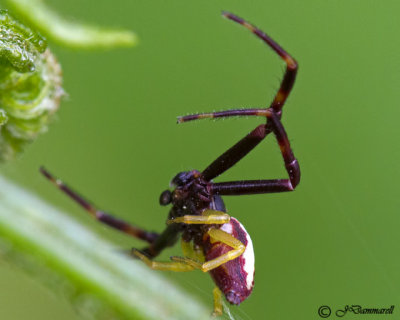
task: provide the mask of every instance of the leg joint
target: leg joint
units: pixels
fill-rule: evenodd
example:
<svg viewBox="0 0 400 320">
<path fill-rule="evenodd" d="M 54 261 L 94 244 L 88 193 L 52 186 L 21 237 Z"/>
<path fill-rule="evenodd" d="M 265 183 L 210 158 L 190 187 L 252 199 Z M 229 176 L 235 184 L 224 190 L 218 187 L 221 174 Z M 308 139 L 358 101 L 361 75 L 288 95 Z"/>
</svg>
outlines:
<svg viewBox="0 0 400 320">
<path fill-rule="evenodd" d="M 286 165 L 286 168 L 289 174 L 290 181 L 293 189 L 299 184 L 300 180 L 300 168 L 297 159 L 294 159 L 292 162 Z"/>
</svg>

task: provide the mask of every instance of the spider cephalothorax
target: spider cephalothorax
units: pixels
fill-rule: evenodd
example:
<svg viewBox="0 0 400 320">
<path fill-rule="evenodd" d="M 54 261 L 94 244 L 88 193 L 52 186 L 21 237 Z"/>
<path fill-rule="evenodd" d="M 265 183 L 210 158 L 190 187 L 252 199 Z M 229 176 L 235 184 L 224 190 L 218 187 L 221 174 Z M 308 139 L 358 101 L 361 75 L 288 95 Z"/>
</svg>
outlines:
<svg viewBox="0 0 400 320">
<path fill-rule="evenodd" d="M 175 176 L 170 185 L 175 188 L 172 193 L 172 199 L 171 201 L 173 206 L 174 214 L 171 218 L 182 216 L 187 214 L 194 215 L 201 215 L 202 211 L 207 208 L 212 200 L 210 193 L 210 183 L 204 179 L 200 172 L 196 170 L 191 170 L 193 171 L 182 172 Z"/>
</svg>

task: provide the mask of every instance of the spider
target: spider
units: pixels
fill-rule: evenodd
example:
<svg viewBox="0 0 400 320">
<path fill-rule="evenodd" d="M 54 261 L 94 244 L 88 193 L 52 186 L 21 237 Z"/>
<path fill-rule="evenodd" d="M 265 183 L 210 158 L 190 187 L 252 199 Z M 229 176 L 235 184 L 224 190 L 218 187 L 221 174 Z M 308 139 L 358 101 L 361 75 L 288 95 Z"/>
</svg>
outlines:
<svg viewBox="0 0 400 320">
<path fill-rule="evenodd" d="M 214 161 L 203 171 L 192 170 L 178 173 L 171 181 L 171 190 L 162 191 L 159 201 L 161 206 L 172 205 L 166 223 L 166 228 L 162 233 L 150 232 L 116 218 L 98 209 L 61 181 L 56 178 L 44 168 L 40 169 L 43 175 L 86 210 L 96 219 L 122 232 L 145 241 L 150 245 L 142 250 L 132 249 L 132 255 L 141 260 L 152 269 L 182 272 L 199 269 L 204 272 L 209 272 L 216 285 L 213 291 L 214 301 L 214 315 L 222 315 L 222 292 L 230 304 L 239 305 L 251 294 L 254 284 L 254 255 L 252 242 L 248 233 L 240 222 L 227 214 L 221 195 L 242 195 L 293 191 L 300 181 L 300 170 L 298 162 L 292 152 L 288 138 L 281 122 L 282 108 L 293 86 L 298 68 L 295 60 L 273 40 L 259 29 L 235 15 L 224 11 L 223 16 L 245 27 L 271 47 L 288 64 L 278 92 L 268 108 L 231 110 L 178 117 L 178 123 L 207 118 L 216 118 L 238 116 L 260 116 L 266 118 L 266 122 L 258 126 Z M 244 157 L 264 139 L 272 131 L 279 145 L 289 179 L 253 180 L 245 180 L 215 183 L 211 181 L 233 166 Z M 152 261 L 161 251 L 177 242 L 180 234 L 183 257 L 172 257 L 170 262 Z"/>
</svg>

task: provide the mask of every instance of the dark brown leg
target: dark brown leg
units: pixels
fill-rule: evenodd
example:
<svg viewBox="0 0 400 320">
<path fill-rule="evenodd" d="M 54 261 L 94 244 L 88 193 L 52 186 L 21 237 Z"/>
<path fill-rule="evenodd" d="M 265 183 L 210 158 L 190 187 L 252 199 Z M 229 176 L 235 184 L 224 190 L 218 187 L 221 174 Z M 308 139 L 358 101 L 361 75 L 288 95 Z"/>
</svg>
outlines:
<svg viewBox="0 0 400 320">
<path fill-rule="evenodd" d="M 163 251 L 166 247 L 170 247 L 174 245 L 178 239 L 178 236 L 181 231 L 180 228 L 182 227 L 178 224 L 172 224 L 168 226 L 150 246 L 142 250 L 140 250 L 144 253 L 151 259 L 159 255 L 161 251 Z"/>
<path fill-rule="evenodd" d="M 244 157 L 255 147 L 264 139 L 267 133 L 265 123 L 257 127 L 232 147 L 229 149 L 209 165 L 202 173 L 203 176 L 206 181 L 210 181 L 224 172 L 230 168 L 234 165 Z"/>
<path fill-rule="evenodd" d="M 105 224 L 113 228 L 132 236 L 148 242 L 148 243 L 153 244 L 159 239 L 160 235 L 154 232 L 149 232 L 137 227 L 130 224 L 122 220 L 116 218 L 111 215 L 99 210 L 89 202 L 82 197 L 76 192 L 70 188 L 60 180 L 56 178 L 49 172 L 45 168 L 41 167 L 40 172 L 56 186 L 67 195 L 76 202 L 88 212 L 96 219 Z"/>
<path fill-rule="evenodd" d="M 205 113 L 178 117 L 178 123 L 207 118 L 220 118 L 236 116 L 262 116 L 267 118 L 267 126 L 263 125 L 259 126 L 208 166 L 203 172 L 204 177 L 208 182 L 230 168 L 246 155 L 273 130 L 281 147 L 282 153 L 284 157 L 286 168 L 289 172 L 290 180 L 275 180 L 267 181 L 261 180 L 256 183 L 252 181 L 235 182 L 223 184 L 215 184 L 215 189 L 221 193 L 240 189 L 253 190 L 257 193 L 262 192 L 272 192 L 287 191 L 294 188 L 297 184 L 300 177 L 300 173 L 297 162 L 293 155 L 285 132 L 279 120 L 281 116 L 281 110 L 293 86 L 297 71 L 297 63 L 292 57 L 267 35 L 257 28 L 240 18 L 228 12 L 223 12 L 223 16 L 242 25 L 251 31 L 269 45 L 287 64 L 287 69 L 283 79 L 279 90 L 269 108 L 257 109 L 240 109 L 209 113 Z"/>
<path fill-rule="evenodd" d="M 253 108 L 251 109 L 234 109 L 228 110 L 209 113 L 204 113 L 196 114 L 185 116 L 181 116 L 177 118 L 177 122 L 180 123 L 209 118 L 209 119 L 222 118 L 232 117 L 239 116 L 257 116 L 266 117 L 271 111 L 268 109 L 262 108 L 264 109 L 257 109 Z"/>
<path fill-rule="evenodd" d="M 298 69 L 298 65 L 294 58 L 293 58 L 281 47 L 276 42 L 263 32 L 254 26 L 240 18 L 228 12 L 222 12 L 223 16 L 242 25 L 248 29 L 270 46 L 285 62 L 287 65 L 286 71 L 279 89 L 270 106 L 280 118 L 282 108 L 290 93 L 293 87 Z M 204 118 L 211 118 L 246 115 L 252 115 L 260 109 L 249 109 L 247 110 L 231 110 L 220 112 L 205 114 L 193 115 L 178 117 L 178 123 Z"/>
<path fill-rule="evenodd" d="M 286 71 L 279 90 L 270 106 L 279 116 L 282 108 L 286 100 L 289 95 L 294 83 L 296 77 L 298 66 L 297 62 L 278 44 L 275 41 L 262 31 L 256 27 L 245 21 L 241 18 L 231 13 L 227 12 L 223 12 L 222 15 L 225 17 L 242 25 L 254 33 L 257 37 L 261 39 L 267 44 L 284 60 L 287 65 Z"/>
<path fill-rule="evenodd" d="M 291 191 L 297 186 L 300 180 L 300 170 L 298 162 L 294 156 L 286 133 L 277 115 L 272 111 L 268 116 L 268 122 L 265 129 L 266 132 L 274 132 L 280 148 L 284 161 L 286 169 L 289 175 L 289 179 L 259 180 L 251 180 L 217 183 L 212 184 L 211 191 L 216 194 L 223 195 L 237 195 L 261 193 L 267 193 Z M 233 152 L 233 157 L 239 153 L 234 149 L 244 140 L 243 138 L 240 142 L 230 149 L 214 162 L 210 167 L 215 163 L 216 168 L 217 166 L 217 161 L 223 157 L 227 159 L 232 155 L 228 153 Z M 248 144 L 247 147 L 246 154 L 255 146 Z M 242 144 L 243 150 L 247 145 Z M 222 161 L 220 166 L 224 166 Z M 238 158 L 235 163 L 240 160 Z M 256 130 L 260 128 L 260 125 Z"/>
<path fill-rule="evenodd" d="M 211 189 L 214 194 L 225 195 L 247 195 L 254 194 L 273 193 L 284 192 L 293 190 L 290 180 L 286 179 L 276 179 L 274 180 L 248 180 L 228 182 L 218 183 L 213 184 Z"/>
</svg>

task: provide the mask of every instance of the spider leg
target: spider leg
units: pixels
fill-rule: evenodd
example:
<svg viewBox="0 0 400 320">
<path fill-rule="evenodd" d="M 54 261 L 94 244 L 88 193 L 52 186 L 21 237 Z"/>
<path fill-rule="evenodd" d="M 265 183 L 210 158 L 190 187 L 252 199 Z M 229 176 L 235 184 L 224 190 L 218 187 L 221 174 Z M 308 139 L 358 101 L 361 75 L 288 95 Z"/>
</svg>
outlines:
<svg viewBox="0 0 400 320">
<path fill-rule="evenodd" d="M 179 272 L 185 272 L 195 270 L 195 268 L 190 265 L 186 263 L 176 262 L 175 261 L 163 262 L 153 261 L 143 253 L 136 249 L 132 249 L 132 255 L 141 260 L 150 268 L 154 270 L 172 271 Z"/>
<path fill-rule="evenodd" d="M 174 256 L 170 258 L 173 262 L 186 263 L 194 268 L 202 270 L 203 272 L 207 272 L 218 267 L 227 262 L 233 260 L 242 255 L 246 248 L 244 244 L 240 241 L 228 233 L 222 230 L 213 228 L 207 232 L 211 238 L 212 243 L 217 241 L 225 244 L 233 248 L 233 249 L 218 257 L 214 259 L 201 263 L 198 261 L 185 257 L 178 257 Z"/>
<path fill-rule="evenodd" d="M 225 111 L 208 114 L 201 114 L 196 116 L 200 118 L 236 116 L 238 115 L 265 116 L 267 119 L 267 125 L 260 125 L 224 153 L 209 165 L 202 173 L 205 180 L 208 181 L 218 176 L 230 168 L 243 158 L 267 136 L 270 132 L 274 132 L 282 153 L 286 169 L 289 175 L 289 180 L 285 179 L 246 181 L 219 183 L 213 184 L 211 188 L 216 194 L 227 195 L 276 192 L 291 191 L 296 187 L 300 180 L 300 169 L 297 161 L 292 152 L 288 138 L 283 126 L 277 114 L 270 108 L 266 109 L 254 109 L 232 110 Z"/>
<path fill-rule="evenodd" d="M 275 51 L 286 63 L 287 67 L 279 89 L 270 106 L 280 118 L 283 106 L 287 99 L 293 87 L 297 73 L 298 67 L 296 60 L 289 55 L 282 47 L 266 34 L 256 27 L 245 21 L 241 18 L 229 12 L 223 12 L 222 15 L 227 18 L 242 25 L 253 33 L 259 38 L 261 39 Z M 232 110 L 221 112 L 192 115 L 178 117 L 178 123 L 195 120 L 197 119 L 222 117 L 246 115 L 254 115 L 252 111 L 263 110 L 261 109 L 252 109 L 242 110 Z"/>
<path fill-rule="evenodd" d="M 237 195 L 263 193 L 267 193 L 291 191 L 297 186 L 300 180 L 300 168 L 297 160 L 294 156 L 286 133 L 283 126 L 275 112 L 271 112 L 268 117 L 268 121 L 265 129 L 266 131 L 270 130 L 274 133 L 280 148 L 288 175 L 289 175 L 289 179 L 257 180 L 249 180 L 218 183 L 211 184 L 211 192 L 221 195 Z M 236 146 L 227 151 L 223 156 L 229 157 L 228 153 Z M 214 163 L 218 161 L 217 159 Z"/>
<path fill-rule="evenodd" d="M 191 224 L 224 224 L 230 221 L 230 216 L 224 212 L 220 211 L 212 210 L 206 210 L 201 214 L 203 215 L 186 215 L 167 220 L 167 225 L 176 224 L 176 223 Z"/>
<path fill-rule="evenodd" d="M 214 317 L 223 315 L 222 314 L 222 293 L 218 287 L 215 287 L 213 290 L 214 306 L 214 310 L 212 316 Z"/>
<path fill-rule="evenodd" d="M 93 205 L 82 197 L 76 192 L 69 187 L 60 180 L 55 177 L 48 171 L 45 168 L 41 167 L 40 172 L 58 188 L 76 202 L 82 207 L 92 216 L 97 220 L 111 227 L 129 235 L 140 239 L 146 241 L 151 244 L 155 243 L 160 236 L 158 233 L 153 232 L 149 232 L 128 223 L 122 220 L 116 218 L 111 215 L 99 210 Z"/>
<path fill-rule="evenodd" d="M 174 241 L 170 242 L 163 240 L 159 243 L 166 244 L 161 248 L 157 248 L 157 246 L 151 246 L 148 248 L 140 251 L 136 249 L 131 249 L 131 254 L 137 258 L 141 259 L 144 262 L 152 269 L 160 270 L 177 271 L 177 272 L 184 271 L 190 271 L 196 269 L 186 263 L 174 262 L 155 262 L 151 260 L 163 249 L 167 246 L 173 245 L 176 242 L 177 238 L 175 238 Z M 202 249 L 194 246 L 192 242 L 187 242 L 182 237 L 181 242 L 182 251 L 185 257 L 188 257 L 197 261 L 204 261 L 204 255 Z M 176 228 L 179 226 L 176 224 L 172 224 L 167 228 Z M 161 240 L 163 238 L 163 234 L 160 237 Z"/>
<path fill-rule="evenodd" d="M 263 124 L 258 126 L 233 146 L 211 163 L 202 173 L 203 176 L 206 181 L 210 181 L 224 172 L 230 168 L 234 165 L 244 157 L 263 140 L 270 131 L 268 131 L 266 125 Z"/>
<path fill-rule="evenodd" d="M 242 182 L 233 182 L 229 184 L 216 186 L 216 189 L 223 191 L 228 188 L 233 189 L 242 187 L 249 191 L 246 193 L 253 193 L 270 192 L 278 192 L 291 190 L 298 184 L 300 177 L 300 172 L 298 164 L 292 153 L 286 134 L 279 120 L 281 116 L 282 108 L 293 87 L 298 68 L 297 63 L 288 53 L 266 34 L 254 26 L 240 18 L 228 12 L 223 12 L 223 16 L 240 24 L 247 28 L 271 47 L 287 64 L 287 68 L 279 90 L 269 108 L 238 109 L 216 112 L 191 115 L 178 117 L 178 123 L 207 118 L 222 118 L 236 116 L 262 116 L 267 118 L 267 126 L 260 125 L 256 128 L 207 167 L 202 174 L 207 182 L 226 171 L 243 158 L 247 154 L 273 130 L 280 144 L 284 158 L 286 167 L 290 177 L 290 181 L 286 179 L 280 180 L 269 180 Z M 289 164 L 286 158 L 292 158 Z"/>
<path fill-rule="evenodd" d="M 266 114 L 272 112 L 268 109 L 262 108 L 250 108 L 246 109 L 233 109 L 222 111 L 206 113 L 192 114 L 193 115 L 181 116 L 177 117 L 177 123 L 181 123 L 186 122 L 203 119 L 208 119 L 225 118 L 229 117 L 248 116 L 259 116 L 266 117 Z"/>
<path fill-rule="evenodd" d="M 227 18 L 242 25 L 253 33 L 262 40 L 269 46 L 283 59 L 287 66 L 286 71 L 284 76 L 279 90 L 270 106 L 275 112 L 279 115 L 284 104 L 291 91 L 296 77 L 298 66 L 297 62 L 277 43 L 265 33 L 256 27 L 237 16 L 231 13 L 227 12 L 223 12 L 222 15 Z"/>
<path fill-rule="evenodd" d="M 180 231 L 181 233 L 180 225 L 178 224 L 170 224 L 172 225 L 168 225 L 166 229 L 161 233 L 157 239 L 146 248 L 142 249 L 141 251 L 151 258 L 153 258 L 159 255 L 166 247 L 170 247 L 172 246 L 177 242 Z"/>
</svg>

